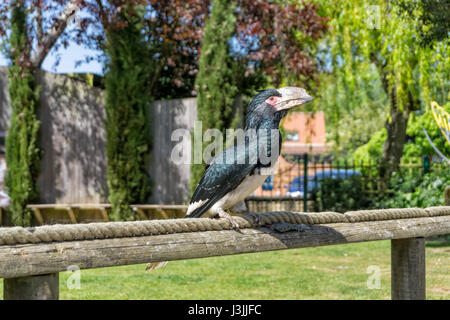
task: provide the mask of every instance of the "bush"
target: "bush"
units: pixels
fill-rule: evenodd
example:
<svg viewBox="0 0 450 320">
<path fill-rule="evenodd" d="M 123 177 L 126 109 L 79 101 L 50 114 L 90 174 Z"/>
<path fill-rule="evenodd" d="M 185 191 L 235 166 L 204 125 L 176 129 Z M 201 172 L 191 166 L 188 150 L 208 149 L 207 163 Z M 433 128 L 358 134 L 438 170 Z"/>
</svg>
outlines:
<svg viewBox="0 0 450 320">
<path fill-rule="evenodd" d="M 444 205 L 444 190 L 446 186 L 450 186 L 450 173 L 449 166 L 444 163 L 440 164 L 437 163 L 432 166 L 430 172 L 424 175 L 420 175 L 416 173 L 403 173 L 395 172 L 389 182 L 390 188 L 386 194 L 370 193 L 366 185 L 366 181 L 360 176 L 353 176 L 347 179 L 325 179 L 321 182 L 320 189 L 315 193 L 316 200 L 317 198 L 315 211 L 328 211 L 343 212 L 353 210 L 357 210 L 385 208 L 401 208 L 416 207 L 423 208 L 433 206 L 440 206 Z"/>
<path fill-rule="evenodd" d="M 413 174 L 402 175 L 395 173 L 391 179 L 390 185 L 394 193 L 381 199 L 377 207 L 384 208 L 415 207 L 425 208 L 423 207 L 440 206 L 444 205 L 444 190 L 446 186 L 450 186 L 450 167 L 444 163 L 439 165 L 435 164 L 431 168 L 430 172 L 422 176 L 418 176 Z"/>
<path fill-rule="evenodd" d="M 373 198 L 365 186 L 362 176 L 352 176 L 346 179 L 341 178 L 335 179 L 328 178 L 321 181 L 319 190 L 316 194 L 316 211 L 327 211 L 344 212 L 352 210 L 358 210 L 373 207 L 374 203 Z"/>
</svg>

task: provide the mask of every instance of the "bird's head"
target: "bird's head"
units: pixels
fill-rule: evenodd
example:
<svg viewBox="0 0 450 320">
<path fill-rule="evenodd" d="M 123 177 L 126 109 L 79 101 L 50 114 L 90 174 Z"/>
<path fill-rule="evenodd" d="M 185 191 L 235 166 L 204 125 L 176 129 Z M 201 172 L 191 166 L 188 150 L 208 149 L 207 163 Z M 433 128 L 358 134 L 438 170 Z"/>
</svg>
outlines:
<svg viewBox="0 0 450 320">
<path fill-rule="evenodd" d="M 279 119 L 285 116 L 290 109 L 304 104 L 313 100 L 313 98 L 307 93 L 305 89 L 297 87 L 284 87 L 277 89 L 271 89 L 260 91 L 253 99 L 250 103 L 247 110 L 247 128 L 250 124 L 249 121 L 253 114 L 261 114 L 269 112 Z"/>
</svg>

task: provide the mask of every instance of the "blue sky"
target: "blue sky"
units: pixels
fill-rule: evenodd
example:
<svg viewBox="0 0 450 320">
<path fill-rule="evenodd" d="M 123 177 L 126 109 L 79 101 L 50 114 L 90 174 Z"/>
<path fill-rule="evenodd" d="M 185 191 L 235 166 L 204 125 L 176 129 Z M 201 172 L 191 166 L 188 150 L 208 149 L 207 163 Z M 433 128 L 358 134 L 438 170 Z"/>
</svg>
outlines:
<svg viewBox="0 0 450 320">
<path fill-rule="evenodd" d="M 55 73 L 84 73 L 86 72 L 99 74 L 103 74 L 103 65 L 96 61 L 92 61 L 89 63 L 84 63 L 75 68 L 75 64 L 77 60 L 83 60 L 86 55 L 95 55 L 99 53 L 93 50 L 87 49 L 75 43 L 70 43 L 67 49 L 61 48 L 58 53 L 52 50 L 46 58 L 43 63 L 42 69 Z M 0 53 L 0 66 L 4 66 L 8 65 L 9 61 Z M 61 54 L 61 59 L 59 64 L 55 69 L 54 64 L 56 60 L 56 54 Z"/>
<path fill-rule="evenodd" d="M 83 63 L 77 67 L 75 67 L 77 61 L 82 60 L 87 56 L 97 56 L 102 54 L 101 52 L 85 48 L 84 46 L 78 45 L 74 42 L 70 42 L 68 47 L 65 49 L 61 45 L 59 50 L 52 49 L 44 61 L 42 67 L 44 70 L 55 73 L 88 73 L 103 74 L 103 65 L 95 60 L 88 63 Z M 0 66 L 5 66 L 9 64 L 9 60 L 5 56 L 0 53 Z M 82 10 L 77 13 L 77 16 L 82 17 L 89 14 Z M 60 55 L 60 64 L 56 67 L 54 66 L 58 55 Z M 73 23 L 67 27 L 66 32 L 69 32 L 73 29 L 74 25 Z"/>
</svg>

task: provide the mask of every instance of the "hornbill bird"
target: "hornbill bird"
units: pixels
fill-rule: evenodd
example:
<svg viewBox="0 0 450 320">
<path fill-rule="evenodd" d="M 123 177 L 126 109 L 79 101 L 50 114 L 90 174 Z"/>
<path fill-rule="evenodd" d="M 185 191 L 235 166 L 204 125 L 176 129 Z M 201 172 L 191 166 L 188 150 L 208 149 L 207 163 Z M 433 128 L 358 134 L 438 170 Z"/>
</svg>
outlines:
<svg viewBox="0 0 450 320">
<path fill-rule="evenodd" d="M 226 149 L 214 157 L 209 164 L 193 194 L 186 213 L 185 218 L 212 217 L 219 217 L 228 219 L 236 230 L 239 226 L 225 210 L 231 209 L 232 212 L 246 213 L 257 217 L 257 215 L 247 212 L 245 206 L 244 199 L 258 188 L 272 172 L 275 168 L 281 151 L 281 136 L 279 132 L 279 122 L 293 108 L 313 100 L 311 96 L 307 94 L 305 89 L 296 87 L 284 87 L 277 89 L 271 89 L 260 91 L 248 105 L 244 131 L 246 136 L 244 141 Z M 165 262 L 147 264 L 147 269 L 153 269 L 163 266 Z"/>
</svg>

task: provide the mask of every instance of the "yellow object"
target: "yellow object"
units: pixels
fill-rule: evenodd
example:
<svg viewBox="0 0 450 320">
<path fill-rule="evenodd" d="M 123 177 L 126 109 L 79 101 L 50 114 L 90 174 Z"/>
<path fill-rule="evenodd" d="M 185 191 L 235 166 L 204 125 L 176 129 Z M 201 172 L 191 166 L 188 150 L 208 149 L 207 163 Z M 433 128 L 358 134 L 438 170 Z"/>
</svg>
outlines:
<svg viewBox="0 0 450 320">
<path fill-rule="evenodd" d="M 441 131 L 441 132 L 449 144 L 450 144 L 450 114 L 444 110 L 445 109 L 440 106 L 439 106 L 437 102 L 433 101 L 431 103 L 431 109 L 436 123 Z"/>
</svg>

